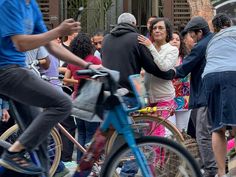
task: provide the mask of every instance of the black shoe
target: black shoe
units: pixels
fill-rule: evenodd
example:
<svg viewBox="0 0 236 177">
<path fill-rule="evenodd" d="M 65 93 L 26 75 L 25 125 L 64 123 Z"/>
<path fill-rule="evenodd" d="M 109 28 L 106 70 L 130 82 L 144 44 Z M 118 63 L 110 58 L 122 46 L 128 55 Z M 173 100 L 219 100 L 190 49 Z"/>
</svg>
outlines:
<svg viewBox="0 0 236 177">
<path fill-rule="evenodd" d="M 18 152 L 16 153 L 12 153 L 6 150 L 5 150 L 1 157 L 0 161 L 0 165 L 6 168 L 20 173 L 33 175 L 40 174 L 43 172 L 41 168 L 35 165 L 32 161 L 25 157 L 25 151 Z"/>
</svg>

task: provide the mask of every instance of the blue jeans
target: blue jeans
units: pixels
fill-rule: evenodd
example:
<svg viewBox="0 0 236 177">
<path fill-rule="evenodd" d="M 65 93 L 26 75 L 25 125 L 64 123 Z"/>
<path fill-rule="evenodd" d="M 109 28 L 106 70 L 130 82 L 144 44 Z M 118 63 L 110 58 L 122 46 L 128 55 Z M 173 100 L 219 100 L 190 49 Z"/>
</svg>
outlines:
<svg viewBox="0 0 236 177">
<path fill-rule="evenodd" d="M 135 177 L 135 176 L 138 171 L 138 167 L 135 160 L 130 160 L 132 161 L 128 161 L 123 164 L 120 174 L 121 177 Z"/>
<path fill-rule="evenodd" d="M 132 161 L 128 161 L 123 164 L 120 174 L 121 177 L 134 177 L 137 172 L 138 172 L 138 168 L 136 164 L 136 161 L 134 160 L 130 160 Z M 124 103 L 128 106 L 126 107 L 131 108 L 137 106 L 137 102 L 136 98 L 132 97 L 124 97 L 126 96 L 123 97 Z"/>
<path fill-rule="evenodd" d="M 96 131 L 97 128 L 99 127 L 100 123 L 96 122 L 90 122 L 78 119 L 76 119 L 77 126 L 78 130 L 78 139 L 79 143 L 83 146 L 90 142 L 93 136 Z M 82 153 L 79 149 L 77 152 L 77 162 L 79 162 L 79 161 L 82 156 Z"/>
</svg>

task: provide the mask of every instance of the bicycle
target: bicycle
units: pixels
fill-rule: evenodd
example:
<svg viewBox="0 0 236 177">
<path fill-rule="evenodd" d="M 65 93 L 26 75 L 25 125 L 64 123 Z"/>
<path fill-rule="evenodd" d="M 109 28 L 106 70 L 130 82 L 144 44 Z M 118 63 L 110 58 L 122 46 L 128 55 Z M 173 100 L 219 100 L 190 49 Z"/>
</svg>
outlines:
<svg viewBox="0 0 236 177">
<path fill-rule="evenodd" d="M 175 166 L 171 168 L 177 176 L 183 176 L 200 177 L 201 173 L 197 164 L 191 155 L 184 148 L 184 147 L 166 138 L 160 137 L 145 136 L 136 139 L 133 134 L 132 127 L 132 122 L 129 116 L 129 113 L 139 109 L 145 104 L 142 95 L 144 94 L 137 94 L 143 91 L 140 79 L 140 75 L 133 75 L 128 78 L 132 86 L 137 103 L 137 106 L 132 108 L 127 108 L 123 102 L 121 96 L 117 92 L 117 81 L 114 80 L 110 73 L 106 70 L 83 70 L 76 73 L 79 75 L 86 75 L 92 78 L 102 78 L 106 81 L 102 82 L 109 88 L 107 88 L 110 94 L 103 102 L 105 115 L 103 122 L 100 127 L 101 131 L 104 132 L 108 131 L 111 125 L 117 132 L 117 133 L 122 135 L 126 143 L 112 153 L 106 158 L 101 171 L 101 176 L 106 177 L 119 176 L 120 169 L 124 166 L 136 162 L 136 164 L 131 167 L 137 167 L 136 175 L 139 169 L 144 177 L 157 176 L 161 171 L 160 169 L 166 165 L 173 165 L 173 161 L 174 159 Z"/>
<path fill-rule="evenodd" d="M 49 176 L 53 176 L 56 170 L 59 163 L 61 154 L 62 146 L 60 135 L 58 131 L 59 129 L 61 133 L 62 133 L 75 144 L 77 149 L 81 150 L 84 154 L 85 150 L 86 152 L 85 148 L 80 145 L 77 140 L 68 133 L 64 128 L 64 127 L 59 124 L 57 127 L 58 129 L 54 128 L 51 132 L 52 141 L 49 141 L 48 149 L 51 167 L 50 166 Z M 6 131 L 0 136 L 0 140 L 4 140 L 10 143 L 16 142 L 15 141 L 20 134 L 19 129 L 19 125 L 15 124 Z M 171 132 L 175 133 L 175 126 L 171 124 L 168 120 L 164 120 L 160 117 L 150 116 L 151 117 L 149 118 L 154 120 L 152 121 L 156 121 L 157 125 L 163 125 L 168 128 Z M 106 143 L 105 154 L 109 154 L 109 153 L 114 147 L 113 145 L 118 143 L 114 143 L 117 139 L 118 135 L 115 131 Z M 143 118 L 141 113 L 140 120 L 138 115 L 136 114 L 137 118 L 138 117 L 137 121 L 141 120 L 142 123 L 136 121 L 137 123 L 131 126 L 134 128 L 138 128 L 136 127 L 148 129 L 147 125 L 150 125 L 145 123 L 149 119 L 145 119 L 145 121 L 142 121 Z M 94 172 L 97 176 L 99 172 L 99 165 L 96 165 L 96 168 Z M 148 112 L 151 113 L 153 109 L 148 109 Z M 179 142 L 182 142 L 182 139 L 178 139 Z M 137 112 L 142 112 L 145 110 L 141 110 Z M 176 136 L 179 137 L 181 136 Z"/>
<path fill-rule="evenodd" d="M 58 147 L 57 152 L 55 148 L 55 150 L 57 153 L 56 155 L 52 156 L 52 161 L 54 157 L 57 157 L 61 155 L 59 154 L 58 155 L 58 151 L 60 153 L 61 147 L 60 137 L 57 131 L 54 129 L 55 133 L 56 131 L 54 139 L 59 139 L 59 141 L 55 141 L 56 143 L 51 145 L 51 147 L 49 144 L 49 147 L 53 148 L 49 151 L 53 151 L 54 147 Z M 63 133 L 67 134 L 67 137 L 71 140 L 72 140 L 75 145 L 76 143 L 77 148 L 83 151 L 84 153 L 85 151 L 86 150 L 82 147 L 80 145 L 74 138 L 70 136 L 68 132 L 65 130 L 63 130 L 62 133 L 65 134 Z M 52 164 L 52 166 L 50 170 L 50 175 L 52 176 L 56 169 L 59 162 L 59 159 L 61 158 L 57 158 L 57 160 L 55 160 Z M 8 137 L 14 135 L 13 131 L 14 132 L 17 133 L 17 127 L 15 124 L 14 128 L 10 128 L 9 131 L 8 131 L 4 133 L 5 135 L 3 136 Z M 99 168 L 95 168 L 96 172 L 95 172 L 98 176 L 99 170 Z M 59 129 L 63 129 L 64 128 L 59 125 Z M 108 153 L 109 151 L 110 150 L 105 151 Z M 108 144 L 112 144 L 110 143 L 108 142 Z M 95 166 L 98 167 L 98 166 L 99 165 Z M 6 139 L 5 137 L 4 139 Z"/>
</svg>

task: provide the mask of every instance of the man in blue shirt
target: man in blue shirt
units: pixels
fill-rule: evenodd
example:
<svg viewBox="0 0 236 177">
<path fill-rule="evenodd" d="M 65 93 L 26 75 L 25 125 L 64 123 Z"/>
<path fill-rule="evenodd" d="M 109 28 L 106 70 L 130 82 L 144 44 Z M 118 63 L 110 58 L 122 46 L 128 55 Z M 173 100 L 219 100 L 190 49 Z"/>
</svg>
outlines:
<svg viewBox="0 0 236 177">
<path fill-rule="evenodd" d="M 0 19 L 0 83 L 0 94 L 7 96 L 16 101 L 25 105 L 30 105 L 44 108 L 43 112 L 38 114 L 14 144 L 7 150 L 3 154 L 0 160 L 0 165 L 17 171 L 22 173 L 33 174 L 37 174 L 42 173 L 42 169 L 33 164 L 33 163 L 24 157 L 25 150 L 30 151 L 46 140 L 52 127 L 69 116 L 72 106 L 70 98 L 65 94 L 61 92 L 57 92 L 53 86 L 33 74 L 30 70 L 25 67 L 25 54 L 24 52 L 41 46 L 45 46 L 47 50 L 55 56 L 62 59 L 67 62 L 77 65 L 84 68 L 92 67 L 94 68 L 98 66 L 92 66 L 67 50 L 63 47 L 51 41 L 61 36 L 65 36 L 79 31 L 81 27 L 79 22 L 76 22 L 72 19 L 68 19 L 63 22 L 53 30 L 47 31 L 46 27 L 42 19 L 42 15 L 38 7 L 36 0 L 2 0 L 0 3 L 0 10 L 1 14 Z"/>
<path fill-rule="evenodd" d="M 188 56 L 184 58 L 183 63 L 176 68 L 176 78 L 182 78 L 186 77 L 191 72 L 190 89 L 190 93 L 189 108 L 196 113 L 196 120 L 192 120 L 195 126 L 196 130 L 196 138 L 199 148 L 201 157 L 204 167 L 204 177 L 214 177 L 217 170 L 215 161 L 212 149 L 212 144 L 211 137 L 209 129 L 210 125 L 208 123 L 208 118 L 207 101 L 204 92 L 201 76 L 206 63 L 205 54 L 208 42 L 210 41 L 213 35 L 210 31 L 208 24 L 205 19 L 199 16 L 192 18 L 188 23 L 184 29 L 183 33 L 188 33 L 193 39 L 196 43 Z"/>
</svg>

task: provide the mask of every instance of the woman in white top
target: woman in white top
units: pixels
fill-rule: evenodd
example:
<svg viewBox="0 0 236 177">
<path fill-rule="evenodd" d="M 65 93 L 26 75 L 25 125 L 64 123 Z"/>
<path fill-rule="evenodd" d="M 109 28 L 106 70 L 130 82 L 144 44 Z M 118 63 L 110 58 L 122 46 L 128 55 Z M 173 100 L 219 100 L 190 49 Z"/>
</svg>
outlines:
<svg viewBox="0 0 236 177">
<path fill-rule="evenodd" d="M 170 45 L 169 42 L 172 38 L 172 26 L 169 20 L 165 18 L 157 18 L 152 21 L 150 28 L 150 40 L 147 38 L 141 35 L 138 38 L 139 43 L 145 45 L 150 51 L 154 59 L 154 61 L 157 65 L 162 71 L 167 71 L 170 69 L 174 68 L 178 58 L 179 52 L 177 47 Z M 150 105 L 152 106 L 156 106 L 165 108 L 168 107 L 172 109 L 176 109 L 176 105 L 174 100 L 175 96 L 175 89 L 171 80 L 165 80 L 154 76 L 154 75 L 145 72 L 145 85 L 148 93 Z M 163 118 L 167 118 L 173 122 L 176 126 L 176 121 L 175 116 L 168 117 L 170 116 L 169 111 L 162 111 L 161 115 Z"/>
</svg>

